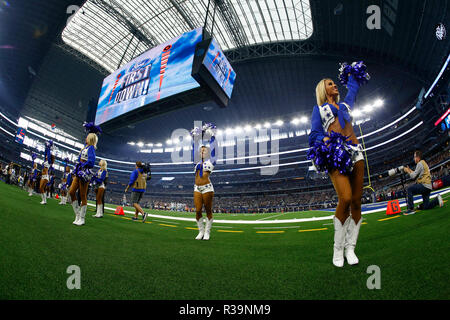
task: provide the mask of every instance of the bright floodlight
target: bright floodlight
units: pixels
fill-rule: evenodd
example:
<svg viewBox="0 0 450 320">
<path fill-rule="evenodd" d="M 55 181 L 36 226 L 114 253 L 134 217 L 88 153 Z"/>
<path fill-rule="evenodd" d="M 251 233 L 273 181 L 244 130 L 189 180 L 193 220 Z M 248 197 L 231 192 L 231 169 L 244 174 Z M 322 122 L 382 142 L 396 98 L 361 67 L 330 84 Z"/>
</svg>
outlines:
<svg viewBox="0 0 450 320">
<path fill-rule="evenodd" d="M 169 145 L 173 144 L 172 143 L 172 140 L 170 139 L 169 139 L 165 142 Z"/>
<path fill-rule="evenodd" d="M 277 120 L 275 123 L 275 125 L 280 126 L 284 125 L 283 124 L 283 121 L 281 120 Z"/>
<path fill-rule="evenodd" d="M 374 107 L 379 107 L 383 106 L 384 102 L 383 100 L 379 99 L 377 99 L 374 104 Z"/>
<path fill-rule="evenodd" d="M 352 116 L 356 118 L 356 117 L 360 117 L 362 114 L 363 113 L 359 110 L 353 110 L 352 112 Z"/>
<path fill-rule="evenodd" d="M 147 143 L 146 145 L 150 147 L 153 147 L 153 143 Z"/>
<path fill-rule="evenodd" d="M 251 126 L 250 125 L 246 125 L 244 128 L 245 131 L 248 132 L 252 130 Z"/>
<path fill-rule="evenodd" d="M 367 105 L 363 107 L 363 111 L 367 113 L 369 113 L 369 112 L 373 111 L 373 106 L 369 105 Z"/>
<path fill-rule="evenodd" d="M 236 133 L 241 133 L 243 130 L 241 127 L 237 126 L 238 127 L 234 127 L 236 128 L 234 129 Z"/>
<path fill-rule="evenodd" d="M 255 129 L 261 129 L 262 125 L 261 127 L 261 124 L 257 124 L 256 126 L 255 124 Z"/>
<path fill-rule="evenodd" d="M 270 128 L 270 123 L 269 122 L 265 122 L 264 124 L 264 128 Z"/>
<path fill-rule="evenodd" d="M 217 131 L 217 135 L 222 135 L 223 134 L 223 130 L 219 129 Z"/>
<path fill-rule="evenodd" d="M 308 119 L 306 116 L 302 116 L 304 117 L 301 117 L 300 122 L 303 123 L 307 123 Z"/>
<path fill-rule="evenodd" d="M 144 143 L 143 142 L 139 142 L 138 141 L 137 146 L 142 147 L 144 146 Z"/>
<path fill-rule="evenodd" d="M 135 143 L 136 142 L 128 142 L 129 145 L 133 145 L 134 147 Z"/>
<path fill-rule="evenodd" d="M 228 128 L 224 131 L 228 134 L 229 134 L 233 133 L 233 129 L 232 128 Z"/>
<path fill-rule="evenodd" d="M 291 120 L 291 123 L 295 125 L 297 125 L 300 121 L 300 119 L 296 118 L 295 118 Z"/>
</svg>

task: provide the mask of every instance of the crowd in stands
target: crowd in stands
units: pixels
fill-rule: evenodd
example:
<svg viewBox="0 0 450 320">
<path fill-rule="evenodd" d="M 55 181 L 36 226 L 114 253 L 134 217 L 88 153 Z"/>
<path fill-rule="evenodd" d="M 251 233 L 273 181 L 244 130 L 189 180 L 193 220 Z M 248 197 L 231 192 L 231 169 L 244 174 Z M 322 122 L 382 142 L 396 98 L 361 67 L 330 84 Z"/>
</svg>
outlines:
<svg viewBox="0 0 450 320">
<path fill-rule="evenodd" d="M 216 194 L 214 200 L 214 212 L 235 213 L 289 212 L 294 211 L 325 209 L 333 209 L 337 204 L 337 197 L 330 181 L 325 175 L 324 179 L 307 177 L 303 180 L 284 179 L 282 183 L 257 182 L 253 183 L 230 185 L 215 183 Z M 161 192 L 161 186 L 152 187 L 151 182 L 142 202 L 144 208 L 160 210 L 191 212 L 195 211 L 193 206 L 192 193 L 190 189 L 178 190 L 175 187 Z M 391 177 L 373 177 L 369 186 L 364 189 L 362 203 L 368 203 L 405 198 L 405 191 L 412 181 L 406 178 L 402 184 L 399 174 Z M 28 171 L 17 164 L 5 161 L 0 161 L 0 178 L 10 184 L 15 184 L 21 187 L 25 185 L 28 179 Z M 448 146 L 444 151 L 430 155 L 426 160 L 431 170 L 432 180 L 440 179 L 449 175 L 450 163 L 450 151 Z M 124 195 L 122 185 L 112 186 L 106 190 L 105 198 L 106 202 L 116 205 L 129 205 L 130 194 Z M 405 158 L 386 165 L 386 170 L 401 165 L 405 165 Z M 54 194 L 59 194 L 59 180 L 58 178 L 53 187 Z M 88 198 L 95 201 L 95 195 L 91 191 Z M 167 193 L 171 196 L 161 196 L 161 193 Z M 157 190 L 159 195 L 151 194 Z M 382 172 L 378 166 L 376 172 Z M 366 180 L 365 186 L 369 185 Z M 305 190 L 298 190 L 305 187 Z"/>
</svg>

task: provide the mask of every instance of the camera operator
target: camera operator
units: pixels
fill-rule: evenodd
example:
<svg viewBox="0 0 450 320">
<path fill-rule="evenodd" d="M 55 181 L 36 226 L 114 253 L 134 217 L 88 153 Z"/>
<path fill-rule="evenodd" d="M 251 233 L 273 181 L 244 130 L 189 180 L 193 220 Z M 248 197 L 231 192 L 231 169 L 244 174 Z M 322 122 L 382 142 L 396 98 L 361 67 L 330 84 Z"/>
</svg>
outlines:
<svg viewBox="0 0 450 320">
<path fill-rule="evenodd" d="M 146 186 L 147 180 L 151 179 L 150 165 L 137 161 L 135 169 L 132 173 L 130 177 L 130 181 L 128 185 L 125 190 L 125 192 L 128 192 L 129 187 L 132 187 L 131 202 L 135 210 L 135 217 L 131 218 L 134 220 L 138 220 L 138 215 L 140 212 L 143 216 L 143 221 L 144 223 L 148 215 L 143 210 L 139 204 L 139 203 L 143 196 L 146 190 Z"/>
<path fill-rule="evenodd" d="M 403 214 L 407 215 L 415 213 L 414 209 L 414 205 L 413 196 L 418 194 L 422 195 L 423 200 L 422 209 L 426 210 L 431 209 L 438 205 L 441 207 L 443 206 L 443 201 L 441 195 L 439 195 L 434 199 L 430 202 L 429 199 L 430 193 L 432 189 L 430 171 L 427 163 L 423 159 L 422 151 L 418 150 L 414 154 L 414 162 L 416 163 L 416 167 L 414 171 L 409 168 L 408 166 L 404 167 L 404 172 L 410 175 L 410 178 L 415 180 L 415 184 L 407 188 L 407 197 L 408 201 L 407 206 L 407 211 Z"/>
</svg>

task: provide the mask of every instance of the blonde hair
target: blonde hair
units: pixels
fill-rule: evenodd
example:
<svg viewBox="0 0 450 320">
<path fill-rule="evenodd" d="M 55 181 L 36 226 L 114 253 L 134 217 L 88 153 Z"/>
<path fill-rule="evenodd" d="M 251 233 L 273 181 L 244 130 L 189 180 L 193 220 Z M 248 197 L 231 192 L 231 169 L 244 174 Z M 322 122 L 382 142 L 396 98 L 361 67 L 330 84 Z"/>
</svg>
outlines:
<svg viewBox="0 0 450 320">
<path fill-rule="evenodd" d="M 106 161 L 102 159 L 101 161 L 100 159 L 99 165 L 102 170 L 107 170 L 107 163 Z"/>
<path fill-rule="evenodd" d="M 325 83 L 328 80 L 332 80 L 328 78 L 324 78 L 317 84 L 316 89 L 316 101 L 318 106 L 322 106 L 326 101 L 327 103 L 327 97 Z M 340 95 L 338 95 L 335 102 L 338 103 L 339 103 L 340 99 Z"/>
<path fill-rule="evenodd" d="M 98 139 L 97 135 L 94 133 L 89 133 L 86 139 L 88 145 L 90 145 L 94 146 L 95 149 L 97 149 L 97 145 Z"/>
</svg>

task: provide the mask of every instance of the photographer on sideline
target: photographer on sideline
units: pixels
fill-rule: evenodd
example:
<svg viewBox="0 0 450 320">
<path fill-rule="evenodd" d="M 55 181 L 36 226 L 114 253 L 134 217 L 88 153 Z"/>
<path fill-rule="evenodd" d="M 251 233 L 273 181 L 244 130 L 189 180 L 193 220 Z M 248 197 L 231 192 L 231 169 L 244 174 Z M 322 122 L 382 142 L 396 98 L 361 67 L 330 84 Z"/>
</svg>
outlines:
<svg viewBox="0 0 450 320">
<path fill-rule="evenodd" d="M 139 203 L 143 196 L 146 190 L 146 181 L 151 179 L 150 165 L 137 161 L 135 169 L 130 176 L 130 180 L 129 185 L 125 188 L 125 193 L 128 191 L 129 187 L 132 187 L 131 202 L 135 209 L 135 217 L 131 218 L 134 220 L 138 220 L 138 215 L 140 212 L 143 216 L 143 222 L 145 222 L 148 214 L 144 212 Z"/>
<path fill-rule="evenodd" d="M 410 175 L 411 179 L 415 179 L 415 184 L 407 188 L 407 195 L 408 201 L 407 206 L 407 210 L 403 215 L 415 214 L 414 207 L 413 196 L 418 194 L 422 195 L 423 200 L 422 209 L 425 210 L 431 209 L 438 205 L 438 203 L 441 208 L 443 205 L 443 201 L 441 195 L 439 195 L 434 199 L 430 203 L 429 199 L 430 193 L 432 189 L 430 171 L 427 163 L 423 160 L 423 156 L 421 151 L 417 150 L 414 154 L 414 160 L 416 164 L 416 167 L 414 171 L 409 168 L 408 166 L 404 167 L 404 172 Z"/>
</svg>

